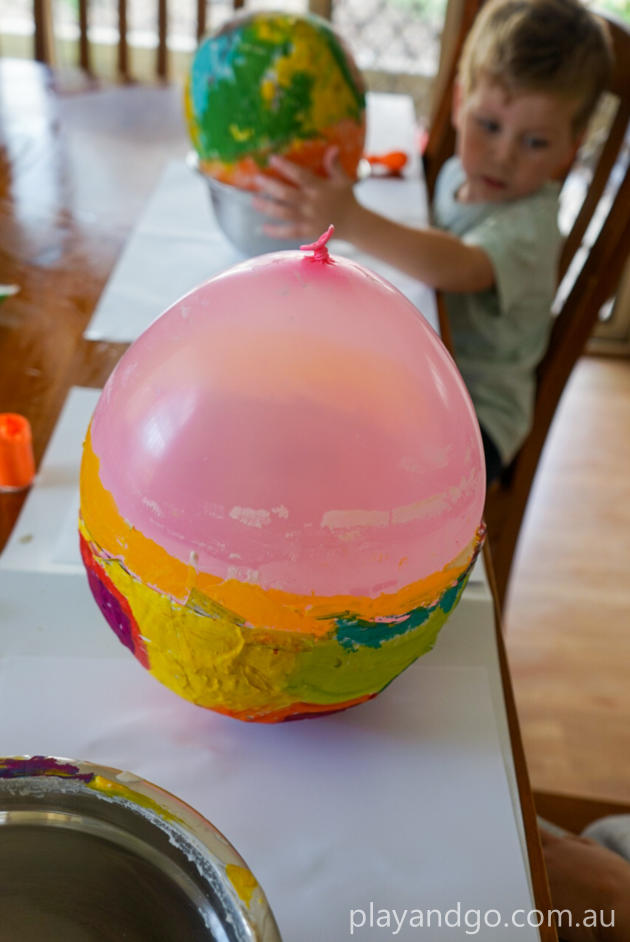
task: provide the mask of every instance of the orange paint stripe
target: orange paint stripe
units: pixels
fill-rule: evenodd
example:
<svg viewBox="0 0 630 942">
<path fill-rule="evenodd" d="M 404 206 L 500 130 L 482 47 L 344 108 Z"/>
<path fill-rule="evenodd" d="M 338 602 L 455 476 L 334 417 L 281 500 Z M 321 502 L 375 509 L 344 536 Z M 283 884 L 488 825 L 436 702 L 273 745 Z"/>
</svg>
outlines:
<svg viewBox="0 0 630 942">
<path fill-rule="evenodd" d="M 448 587 L 452 586 L 469 565 L 476 554 L 483 535 L 480 527 L 471 542 L 459 556 L 443 569 L 407 586 L 395 593 L 384 593 L 376 598 L 342 595 L 325 597 L 285 592 L 277 589 L 267 589 L 233 579 L 222 580 L 211 573 L 200 572 L 172 556 L 154 541 L 144 536 L 120 515 L 112 496 L 102 485 L 99 473 L 99 460 L 92 448 L 89 428 L 84 447 L 80 478 L 81 506 L 81 530 L 85 538 L 106 554 L 121 561 L 127 571 L 146 584 L 185 604 L 193 590 L 239 614 L 250 626 L 300 632 L 318 638 L 330 632 L 330 617 L 348 612 L 367 620 L 403 615 L 415 608 L 433 604 Z"/>
</svg>

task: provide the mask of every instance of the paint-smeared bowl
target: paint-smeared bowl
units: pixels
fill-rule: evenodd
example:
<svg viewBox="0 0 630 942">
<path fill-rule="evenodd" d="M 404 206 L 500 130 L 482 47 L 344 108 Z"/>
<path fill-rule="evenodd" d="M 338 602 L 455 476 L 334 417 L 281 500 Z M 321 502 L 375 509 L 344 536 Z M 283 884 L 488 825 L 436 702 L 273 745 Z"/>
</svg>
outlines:
<svg viewBox="0 0 630 942">
<path fill-rule="evenodd" d="M 279 942 L 280 935 L 265 896 L 248 867 L 226 838 L 198 813 L 167 792 L 131 774 L 85 762 L 38 756 L 0 759 L 0 938 L 32 942 L 50 939 L 78 942 L 125 939 L 129 942 L 184 939 L 188 942 Z"/>
<path fill-rule="evenodd" d="M 207 186 L 212 207 L 218 226 L 226 237 L 240 252 L 249 257 L 286 249 L 297 249 L 302 240 L 279 239 L 266 235 L 263 231 L 264 223 L 271 220 L 253 207 L 252 202 L 254 195 L 251 190 L 242 189 L 230 184 L 219 181 L 201 171 L 199 167 L 197 154 L 191 152 L 187 158 L 188 165 L 201 175 Z"/>
<path fill-rule="evenodd" d="M 224 182 L 249 189 L 258 175 L 270 172 L 269 157 L 278 154 L 316 173 L 324 172 L 326 150 L 336 146 L 341 167 L 353 179 L 364 147 L 366 125 L 365 104 L 366 83 L 345 42 L 327 20 L 310 14 L 298 15 L 276 11 L 239 12 L 201 42 L 192 59 L 184 87 L 184 113 L 191 140 L 205 173 Z"/>
</svg>

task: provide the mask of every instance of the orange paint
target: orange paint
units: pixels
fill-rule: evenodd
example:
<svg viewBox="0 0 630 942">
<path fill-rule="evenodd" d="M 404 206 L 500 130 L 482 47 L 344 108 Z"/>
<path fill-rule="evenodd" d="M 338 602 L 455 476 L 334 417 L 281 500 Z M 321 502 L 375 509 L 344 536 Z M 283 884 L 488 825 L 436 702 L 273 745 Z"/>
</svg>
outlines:
<svg viewBox="0 0 630 942">
<path fill-rule="evenodd" d="M 387 174 L 394 176 L 400 175 L 408 160 L 407 154 L 401 151 L 391 151 L 383 154 L 366 154 L 365 158 L 372 167 L 383 168 Z"/>
<path fill-rule="evenodd" d="M 353 120 L 348 119 L 338 122 L 334 127 L 321 129 L 319 138 L 293 141 L 286 149 L 278 152 L 281 156 L 319 176 L 326 176 L 324 165 L 324 155 L 331 146 L 337 148 L 340 166 L 351 179 L 356 179 L 357 168 L 362 152 L 365 133 L 365 120 L 359 124 Z M 262 156 L 257 161 L 253 156 L 247 155 L 231 165 L 222 160 L 200 158 L 199 165 L 201 170 L 208 175 L 222 182 L 233 185 L 241 189 L 256 190 L 255 177 L 261 174 L 285 180 L 281 174 L 266 164 L 261 165 Z"/>
<path fill-rule="evenodd" d="M 265 724 L 273 724 L 289 720 L 294 720 L 321 715 L 330 714 L 353 707 L 374 698 L 377 694 L 371 693 L 350 700 L 324 704 L 300 702 L 296 702 L 275 711 L 268 711 L 264 709 L 256 710 L 255 708 L 245 709 L 241 711 L 214 706 L 213 711 L 233 718 L 246 721 L 254 721 Z"/>
<path fill-rule="evenodd" d="M 375 598 L 346 595 L 326 596 L 304 595 L 242 582 L 233 578 L 221 579 L 212 574 L 198 571 L 192 563 L 187 564 L 173 557 L 155 542 L 138 531 L 120 515 L 112 496 L 102 485 L 99 474 L 99 460 L 93 451 L 88 429 L 81 469 L 81 531 L 86 540 L 99 549 L 99 554 L 122 560 L 126 570 L 147 585 L 154 587 L 161 593 L 185 604 L 193 592 L 197 592 L 240 616 L 248 626 L 296 632 L 317 638 L 329 635 L 331 616 L 348 612 L 367 620 L 404 615 L 415 608 L 433 604 L 447 588 L 453 585 L 469 565 L 481 537 L 480 530 L 458 557 L 442 569 L 393 593 L 383 593 Z"/>
</svg>

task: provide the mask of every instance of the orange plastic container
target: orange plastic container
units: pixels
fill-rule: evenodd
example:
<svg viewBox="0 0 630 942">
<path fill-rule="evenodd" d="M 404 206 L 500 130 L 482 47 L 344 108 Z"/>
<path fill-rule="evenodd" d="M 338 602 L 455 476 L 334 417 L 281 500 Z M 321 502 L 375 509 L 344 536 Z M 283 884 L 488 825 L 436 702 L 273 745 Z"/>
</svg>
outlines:
<svg viewBox="0 0 630 942">
<path fill-rule="evenodd" d="M 35 472 L 35 466 L 32 445 L 31 428 L 28 419 L 21 415 L 14 413 L 0 413 L 0 491 L 6 491 L 19 490 L 29 486 L 32 482 Z"/>
</svg>

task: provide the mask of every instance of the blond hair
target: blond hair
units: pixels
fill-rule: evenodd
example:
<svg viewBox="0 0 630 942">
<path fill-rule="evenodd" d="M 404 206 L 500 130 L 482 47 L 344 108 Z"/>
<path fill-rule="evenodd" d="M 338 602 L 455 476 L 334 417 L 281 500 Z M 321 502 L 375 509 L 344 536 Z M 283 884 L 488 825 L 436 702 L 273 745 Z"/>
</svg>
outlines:
<svg viewBox="0 0 630 942">
<path fill-rule="evenodd" d="M 503 86 L 510 92 L 534 91 L 557 94 L 579 104 L 573 119 L 574 131 L 578 132 L 584 128 L 609 78 L 613 62 L 611 43 L 604 23 L 577 0 L 490 0 L 481 9 L 465 42 L 458 68 L 459 78 L 464 95 L 468 95 L 475 87 L 481 75 Z"/>
</svg>

